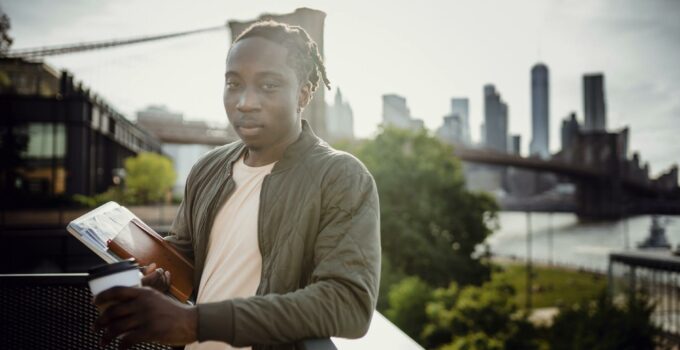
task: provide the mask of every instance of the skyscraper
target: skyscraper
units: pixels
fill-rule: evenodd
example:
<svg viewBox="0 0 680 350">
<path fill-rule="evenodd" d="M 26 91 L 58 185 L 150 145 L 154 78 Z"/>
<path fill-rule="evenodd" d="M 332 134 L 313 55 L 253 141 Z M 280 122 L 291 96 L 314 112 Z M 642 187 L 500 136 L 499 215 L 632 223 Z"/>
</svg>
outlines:
<svg viewBox="0 0 680 350">
<path fill-rule="evenodd" d="M 406 99 L 404 97 L 394 94 L 387 94 L 382 96 L 383 100 L 383 121 L 384 125 L 389 125 L 405 129 L 420 129 L 424 128 L 424 124 L 422 120 L 418 119 L 412 119 L 409 108 L 406 103 Z"/>
<path fill-rule="evenodd" d="M 504 152 L 508 152 L 508 107 L 503 101 L 493 85 L 489 84 L 484 86 L 484 130 L 485 134 L 484 138 L 486 147 L 497 151 Z"/>
<path fill-rule="evenodd" d="M 334 141 L 344 139 L 354 139 L 353 128 L 353 112 L 348 102 L 343 99 L 340 89 L 337 89 L 333 105 L 327 106 L 326 111 L 327 115 L 326 124 L 328 135 L 328 141 Z"/>
<path fill-rule="evenodd" d="M 530 155 L 537 155 L 545 159 L 550 157 L 549 144 L 549 72 L 547 66 L 541 63 L 537 63 L 531 70 L 532 128 L 532 139 L 530 145 Z"/>
<path fill-rule="evenodd" d="M 443 124 L 437 131 L 437 136 L 446 142 L 458 144 L 470 144 L 470 139 L 468 103 L 468 98 L 451 98 L 451 112 L 447 115 L 443 117 Z"/>
<path fill-rule="evenodd" d="M 604 86 L 604 77 L 602 73 L 584 75 L 583 80 L 584 108 L 585 123 L 584 124 L 584 130 L 589 131 L 606 131 L 606 106 Z"/>
<path fill-rule="evenodd" d="M 383 111 L 382 115 L 384 124 L 404 128 L 408 128 L 410 124 L 410 111 L 406 104 L 406 100 L 404 97 L 394 94 L 386 94 L 382 96 L 383 100 Z"/>
<path fill-rule="evenodd" d="M 581 126 L 576 118 L 576 115 L 573 111 L 569 116 L 562 121 L 561 132 L 561 150 L 567 150 L 572 146 L 576 139 Z"/>
<path fill-rule="evenodd" d="M 468 98 L 451 98 L 451 111 L 450 115 L 454 116 L 458 115 L 460 120 L 461 135 L 460 135 L 462 143 L 466 144 L 470 144 L 471 140 L 469 122 L 469 105 Z"/>
<path fill-rule="evenodd" d="M 463 143 L 462 130 L 462 123 L 460 115 L 456 114 L 457 115 L 448 115 L 443 118 L 443 125 L 438 129 L 436 133 L 439 138 L 445 142 L 452 144 L 458 144 Z"/>
<path fill-rule="evenodd" d="M 513 135 L 511 136 L 511 140 L 510 151 L 512 154 L 519 155 L 521 154 L 521 135 L 517 134 L 518 135 Z"/>
</svg>

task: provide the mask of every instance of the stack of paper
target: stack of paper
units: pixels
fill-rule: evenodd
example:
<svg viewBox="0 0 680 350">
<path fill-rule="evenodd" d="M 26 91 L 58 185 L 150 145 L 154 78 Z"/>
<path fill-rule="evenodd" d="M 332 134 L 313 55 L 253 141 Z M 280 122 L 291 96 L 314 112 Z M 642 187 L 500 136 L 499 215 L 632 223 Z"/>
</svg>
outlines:
<svg viewBox="0 0 680 350">
<path fill-rule="evenodd" d="M 124 231 L 129 230 L 128 225 L 136 216 L 127 209 L 114 202 L 109 202 L 101 206 L 72 221 L 67 227 L 68 231 L 104 260 L 109 263 L 122 260 L 108 249 L 107 242 L 114 239 L 117 235 Z"/>
</svg>

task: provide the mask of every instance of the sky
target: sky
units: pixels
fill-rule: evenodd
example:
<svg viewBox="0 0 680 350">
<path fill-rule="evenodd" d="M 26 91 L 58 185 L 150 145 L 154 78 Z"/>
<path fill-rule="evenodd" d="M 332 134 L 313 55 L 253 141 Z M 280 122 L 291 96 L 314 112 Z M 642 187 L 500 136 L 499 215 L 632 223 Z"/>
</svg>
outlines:
<svg viewBox="0 0 680 350">
<path fill-rule="evenodd" d="M 560 121 L 573 111 L 583 123 L 582 75 L 597 72 L 605 74 L 607 127 L 613 131 L 629 125 L 631 132 L 629 149 L 640 153 L 655 175 L 680 161 L 680 55 L 680 0 L 614 0 L 592 1 L 550 0 L 393 1 L 271 0 L 264 1 L 216 0 L 192 1 L 158 0 L 138 1 L 38 0 L 0 0 L 0 4 L 11 20 L 10 35 L 15 39 L 13 49 L 160 34 L 220 25 L 230 20 L 253 20 L 263 13 L 284 14 L 303 6 L 325 11 L 325 59 L 333 90 L 325 96 L 330 103 L 338 87 L 354 111 L 355 134 L 361 138 L 374 135 L 381 120 L 383 94 L 392 93 L 404 96 L 414 117 L 422 119 L 429 130 L 439 127 L 453 97 L 469 97 L 472 139 L 479 140 L 479 128 L 483 118 L 482 85 L 493 83 L 509 107 L 510 133 L 522 135 L 522 150 L 526 155 L 531 136 L 530 68 L 539 61 L 548 65 L 550 76 L 550 143 L 552 152 L 560 149 Z M 222 104 L 223 76 L 230 35 L 227 30 L 138 45 L 46 58 L 46 63 L 69 71 L 127 117 L 134 118 L 135 112 L 151 104 L 164 105 L 188 119 L 227 123 Z"/>
</svg>

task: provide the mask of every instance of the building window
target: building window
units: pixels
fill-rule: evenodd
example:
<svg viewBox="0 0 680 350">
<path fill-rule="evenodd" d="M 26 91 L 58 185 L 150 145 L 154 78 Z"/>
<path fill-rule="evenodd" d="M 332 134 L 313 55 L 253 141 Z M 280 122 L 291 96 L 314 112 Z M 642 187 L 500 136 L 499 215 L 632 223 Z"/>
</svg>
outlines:
<svg viewBox="0 0 680 350">
<path fill-rule="evenodd" d="M 12 168 L 5 175 L 5 188 L 12 183 L 12 190 L 23 200 L 29 202 L 40 198 L 45 199 L 55 195 L 60 195 L 66 193 L 66 183 L 67 173 L 65 169 L 66 141 L 66 128 L 64 123 L 29 123 L 12 127 L 12 148 L 6 151 L 15 154 L 16 159 L 8 166 Z"/>
<path fill-rule="evenodd" d="M 100 130 L 104 133 L 108 133 L 109 131 L 109 122 L 110 118 L 107 114 L 103 113 L 102 112 L 101 121 L 101 128 Z"/>
<path fill-rule="evenodd" d="M 66 129 L 64 123 L 30 123 L 24 126 L 28 140 L 26 149 L 21 152 L 21 157 L 25 159 L 32 159 L 61 158 L 65 157 L 66 145 Z"/>
<path fill-rule="evenodd" d="M 100 126 L 101 112 L 100 114 L 99 108 L 95 106 L 95 107 L 92 108 L 92 127 L 94 130 L 98 130 Z"/>
</svg>

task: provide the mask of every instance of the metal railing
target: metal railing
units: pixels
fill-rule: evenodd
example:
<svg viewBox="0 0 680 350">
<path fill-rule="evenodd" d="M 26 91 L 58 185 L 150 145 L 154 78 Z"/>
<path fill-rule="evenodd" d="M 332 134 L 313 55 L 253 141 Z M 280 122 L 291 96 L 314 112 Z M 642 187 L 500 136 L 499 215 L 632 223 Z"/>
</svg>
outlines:
<svg viewBox="0 0 680 350">
<path fill-rule="evenodd" d="M 101 336 L 90 328 L 97 316 L 97 310 L 91 303 L 91 295 L 87 282 L 87 274 L 77 273 L 73 274 L 46 274 L 0 275 L 0 349 L 93 349 L 100 348 L 98 343 Z M 335 344 L 327 338 L 306 340 L 299 343 L 297 347 L 306 350 L 336 350 Z M 136 345 L 134 349 L 172 349 L 167 346 L 156 344 L 144 343 Z M 104 349 L 118 349 L 118 341 L 116 340 Z"/>
<path fill-rule="evenodd" d="M 666 338 L 670 338 L 676 341 L 680 340 L 680 257 L 674 255 L 667 251 L 631 251 L 611 253 L 609 257 L 608 278 L 608 286 L 610 295 L 616 300 L 616 296 L 624 296 L 643 291 L 654 305 L 652 317 L 652 322 L 659 327 Z"/>
</svg>

